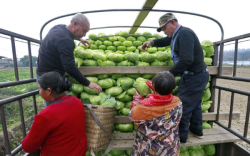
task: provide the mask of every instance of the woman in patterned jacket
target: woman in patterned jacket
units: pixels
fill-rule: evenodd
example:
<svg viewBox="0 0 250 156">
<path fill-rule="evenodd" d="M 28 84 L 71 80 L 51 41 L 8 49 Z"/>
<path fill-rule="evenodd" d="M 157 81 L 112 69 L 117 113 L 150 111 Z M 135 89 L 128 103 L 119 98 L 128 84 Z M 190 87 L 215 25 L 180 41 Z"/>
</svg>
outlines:
<svg viewBox="0 0 250 156">
<path fill-rule="evenodd" d="M 174 96 L 171 94 L 173 90 L 176 86 L 175 78 L 171 73 L 167 72 L 161 72 L 156 74 L 152 81 L 147 81 L 146 83 L 154 92 L 154 94 L 149 94 L 145 99 L 136 91 L 129 115 L 130 118 L 138 129 L 136 135 L 131 155 L 132 156 L 179 156 L 180 152 L 179 128 L 179 124 L 182 114 L 182 104 L 179 98 Z"/>
</svg>

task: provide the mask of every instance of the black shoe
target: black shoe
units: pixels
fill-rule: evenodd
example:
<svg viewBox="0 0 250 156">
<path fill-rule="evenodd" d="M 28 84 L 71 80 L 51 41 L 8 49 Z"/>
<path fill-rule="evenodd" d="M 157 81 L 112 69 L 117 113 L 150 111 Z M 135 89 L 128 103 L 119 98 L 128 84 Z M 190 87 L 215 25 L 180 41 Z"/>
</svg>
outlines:
<svg viewBox="0 0 250 156">
<path fill-rule="evenodd" d="M 185 144 L 186 142 L 186 140 L 184 140 L 180 139 L 180 143 Z"/>
<path fill-rule="evenodd" d="M 193 133 L 190 131 L 189 132 L 197 138 L 202 139 L 203 139 L 203 135 L 197 135 Z"/>
</svg>

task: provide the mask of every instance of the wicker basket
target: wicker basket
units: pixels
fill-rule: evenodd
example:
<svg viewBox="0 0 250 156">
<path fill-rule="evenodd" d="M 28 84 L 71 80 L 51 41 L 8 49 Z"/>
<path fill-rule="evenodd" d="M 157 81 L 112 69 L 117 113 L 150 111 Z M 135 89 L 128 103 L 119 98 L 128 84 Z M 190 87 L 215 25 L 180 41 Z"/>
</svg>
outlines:
<svg viewBox="0 0 250 156">
<path fill-rule="evenodd" d="M 92 114 L 86 104 L 84 104 L 85 116 L 86 134 L 87 136 L 88 150 L 99 151 L 107 148 L 110 142 L 110 137 L 112 133 L 112 130 L 114 125 L 115 107 L 107 107 L 96 105 L 92 105 L 92 110 L 93 112 L 97 117 L 103 126 L 105 128 L 106 132 L 100 128 L 96 122 Z"/>
</svg>

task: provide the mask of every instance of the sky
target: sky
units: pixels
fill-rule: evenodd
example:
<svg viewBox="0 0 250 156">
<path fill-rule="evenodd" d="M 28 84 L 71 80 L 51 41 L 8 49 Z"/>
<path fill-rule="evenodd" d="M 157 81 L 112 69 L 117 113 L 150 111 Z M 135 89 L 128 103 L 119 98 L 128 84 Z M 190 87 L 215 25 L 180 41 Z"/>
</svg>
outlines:
<svg viewBox="0 0 250 156">
<path fill-rule="evenodd" d="M 0 28 L 36 39 L 40 40 L 40 31 L 42 26 L 51 19 L 59 16 L 74 13 L 98 10 L 117 9 L 141 9 L 146 0 L 81 0 L 35 0 L 16 0 L 6 1 L 2 0 L 0 12 Z M 230 38 L 250 33 L 250 24 L 248 17 L 250 13 L 249 8 L 249 0 L 211 0 L 207 1 L 197 0 L 158 0 L 153 9 L 173 11 L 179 11 L 188 12 L 205 15 L 215 19 L 221 24 L 224 30 L 224 39 Z M 180 25 L 192 28 L 197 35 L 200 41 L 207 40 L 214 42 L 221 40 L 221 31 L 219 26 L 211 20 L 196 16 L 184 14 L 175 13 Z M 132 12 L 110 12 L 92 13 L 84 14 L 89 18 L 91 28 L 110 26 L 132 26 L 139 12 L 137 11 Z M 12 58 L 12 53 L 10 41 L 8 36 L 0 34 L 0 56 L 4 56 Z M 167 12 L 150 12 L 146 19 L 140 26 L 147 26 L 158 27 L 158 18 Z M 104 29 L 92 30 L 83 38 L 88 40 L 88 35 L 93 33 L 96 34 L 101 33 L 110 34 L 114 34 L 119 31 L 125 31 L 130 29 L 128 28 L 117 28 L 115 29 Z M 68 25 L 72 16 L 60 19 L 47 24 L 43 32 L 43 37 L 45 36 L 50 28 L 57 24 L 64 24 Z M 22 42 L 16 42 L 17 58 L 20 58 L 28 53 L 27 43 L 23 43 L 20 39 L 16 39 Z M 39 46 L 35 44 L 32 44 L 32 55 L 37 57 Z M 250 41 L 239 43 L 239 48 L 250 48 Z M 145 29 L 142 28 L 137 30 L 140 32 L 150 31 L 152 33 L 157 33 L 155 29 Z M 229 45 L 224 49 L 234 49 L 234 45 Z"/>
</svg>

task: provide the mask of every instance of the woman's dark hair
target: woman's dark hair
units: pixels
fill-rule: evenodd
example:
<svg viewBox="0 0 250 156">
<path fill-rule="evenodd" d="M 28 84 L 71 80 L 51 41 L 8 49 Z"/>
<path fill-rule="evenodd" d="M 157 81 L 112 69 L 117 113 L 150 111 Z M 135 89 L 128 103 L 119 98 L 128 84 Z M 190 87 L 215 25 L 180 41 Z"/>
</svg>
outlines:
<svg viewBox="0 0 250 156">
<path fill-rule="evenodd" d="M 38 83 L 43 90 L 44 88 L 44 90 L 48 88 L 51 88 L 51 90 L 57 92 L 55 93 L 60 94 L 66 91 L 69 91 L 72 85 L 72 82 L 62 76 L 57 72 L 49 72 L 44 74 L 38 79 Z"/>
<path fill-rule="evenodd" d="M 155 91 L 161 95 L 166 95 L 170 94 L 174 90 L 176 86 L 176 82 L 174 76 L 170 73 L 165 71 L 163 72 L 157 73 L 154 77 L 152 81 L 152 83 L 154 87 Z"/>
</svg>

